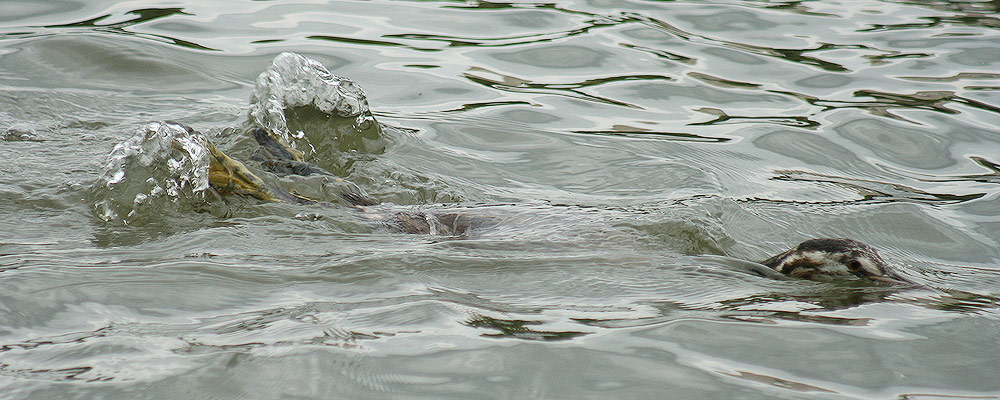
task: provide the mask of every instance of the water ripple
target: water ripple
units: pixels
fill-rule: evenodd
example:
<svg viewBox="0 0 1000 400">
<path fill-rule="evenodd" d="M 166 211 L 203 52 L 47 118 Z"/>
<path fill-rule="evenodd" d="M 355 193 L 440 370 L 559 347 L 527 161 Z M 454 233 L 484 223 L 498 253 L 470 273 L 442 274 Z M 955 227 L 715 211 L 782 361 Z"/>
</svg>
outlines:
<svg viewBox="0 0 1000 400">
<path fill-rule="evenodd" d="M 988 193 L 976 193 L 961 195 L 942 193 L 932 193 L 895 183 L 882 182 L 859 179 L 825 175 L 801 171 L 775 171 L 778 175 L 772 178 L 773 180 L 796 182 L 829 183 L 855 191 L 860 197 L 859 202 L 873 202 L 910 201 L 931 204 L 954 204 L 976 200 L 984 197 Z"/>
<path fill-rule="evenodd" d="M 46 31 L 30 32 L 8 33 L 0 35 L 0 41 L 6 37 L 12 38 L 16 37 L 21 38 L 39 36 L 50 36 L 83 30 L 124 35 L 141 37 L 185 48 L 197 50 L 218 51 L 219 49 L 210 48 L 191 41 L 160 34 L 135 32 L 128 28 L 149 22 L 178 15 L 194 15 L 186 12 L 181 8 L 145 8 L 125 12 L 121 15 L 106 14 L 80 21 L 40 26 Z M 117 17 L 129 18 L 121 21 L 104 23 L 100 22 L 110 19 L 121 19 Z M 129 15 L 134 15 L 134 17 L 124 17 Z"/>
<path fill-rule="evenodd" d="M 473 67 L 464 76 L 472 82 L 500 90 L 518 93 L 554 94 L 630 108 L 642 109 L 642 107 L 610 98 L 590 94 L 582 90 L 588 88 L 619 82 L 636 81 L 662 81 L 669 82 L 676 81 L 675 78 L 659 75 L 634 75 L 612 76 L 590 79 L 578 82 L 560 83 L 539 83 L 516 77 L 502 74 L 478 67 Z"/>
<path fill-rule="evenodd" d="M 807 1 L 339 1 L 248 2 L 235 9 L 223 2 L 182 1 L 158 8 L 133 2 L 114 7 L 71 0 L 43 3 L 14 0 L 0 20 L 0 154 L 9 164 L 0 178 L 0 386 L 9 397 L 177 397 L 195 387 L 211 397 L 469 398 L 471 393 L 496 397 L 714 398 L 719 397 L 798 398 L 817 394 L 838 397 L 973 396 L 995 392 L 995 333 L 1000 314 L 997 249 L 999 77 L 996 2 L 862 0 L 846 3 Z M 280 97 L 256 96 L 252 103 L 269 114 L 255 121 L 279 128 L 309 159 L 388 203 L 361 214 L 352 209 L 257 202 L 242 198 L 159 201 L 122 227 L 94 218 L 85 183 L 95 181 L 102 155 L 148 120 L 181 120 L 244 162 L 256 146 L 244 134 L 251 86 L 275 55 L 287 51 L 308 54 L 320 64 L 291 63 L 273 74 Z M 822 283 L 758 276 L 759 261 L 809 237 L 853 237 L 877 247 L 887 261 L 919 286 L 891 287 L 858 283 Z M 487 221 L 463 236 L 403 235 L 365 218 L 395 212 L 464 214 Z M 358 102 L 345 105 L 367 117 L 332 123 L 331 92 L 363 86 L 379 125 Z M 262 174 L 268 182 L 317 197 L 327 195 L 320 181 Z M 332 73 L 351 77 L 309 87 L 309 71 L 324 79 Z M 125 177 L 146 181 L 143 168 L 124 168 Z M 123 200 L 123 214 L 133 209 L 134 193 Z"/>
</svg>

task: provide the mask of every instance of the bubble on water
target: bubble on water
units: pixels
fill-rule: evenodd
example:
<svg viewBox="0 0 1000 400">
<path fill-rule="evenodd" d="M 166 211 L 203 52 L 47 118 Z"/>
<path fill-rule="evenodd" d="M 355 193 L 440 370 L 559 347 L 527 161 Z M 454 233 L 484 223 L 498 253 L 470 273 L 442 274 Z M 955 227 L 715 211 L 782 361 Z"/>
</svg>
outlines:
<svg viewBox="0 0 1000 400">
<path fill-rule="evenodd" d="M 95 213 L 105 221 L 129 224 L 145 216 L 163 212 L 164 206 L 185 206 L 204 201 L 209 184 L 210 153 L 207 139 L 187 126 L 170 122 L 154 122 L 142 126 L 136 134 L 115 146 L 109 155 L 95 186 Z"/>
<path fill-rule="evenodd" d="M 15 123 L 8 127 L 0 133 L 0 141 L 30 141 L 37 140 L 38 136 L 36 128 L 33 125 L 25 123 Z"/>
</svg>

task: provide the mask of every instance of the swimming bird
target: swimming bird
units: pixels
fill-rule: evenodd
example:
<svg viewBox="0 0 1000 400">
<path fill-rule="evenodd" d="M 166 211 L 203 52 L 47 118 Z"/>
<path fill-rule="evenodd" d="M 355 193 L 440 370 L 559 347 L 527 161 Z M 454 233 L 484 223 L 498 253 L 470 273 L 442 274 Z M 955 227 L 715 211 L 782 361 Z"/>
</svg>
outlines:
<svg viewBox="0 0 1000 400">
<path fill-rule="evenodd" d="M 807 240 L 788 250 L 767 259 L 759 263 L 782 275 L 758 268 L 753 269 L 761 275 L 779 278 L 783 276 L 818 281 L 830 281 L 848 279 L 865 279 L 877 282 L 897 284 L 912 283 L 894 272 L 872 247 L 856 240 L 843 238 L 819 238 Z M 378 205 L 379 201 L 369 196 L 358 186 L 334 176 L 323 168 L 303 161 L 289 145 L 264 128 L 258 127 L 249 131 L 259 145 L 252 158 L 260 162 L 265 169 L 280 175 L 324 175 L 328 177 L 327 184 L 336 185 L 342 198 L 350 205 L 365 213 L 370 219 L 384 222 L 404 233 L 444 235 L 460 235 L 467 230 L 472 222 L 469 216 L 460 214 L 448 214 L 436 215 L 420 213 L 398 212 L 385 215 L 368 211 L 366 206 Z M 210 185 L 223 194 L 234 193 L 248 195 L 262 200 L 308 204 L 317 202 L 264 183 L 240 162 L 226 155 L 209 143 L 211 158 Z"/>
<path fill-rule="evenodd" d="M 871 246 L 852 239 L 842 238 L 819 238 L 807 240 L 786 251 L 761 262 L 762 264 L 790 277 L 821 281 L 830 281 L 848 278 L 861 278 L 880 282 L 901 284 L 910 282 L 890 269 L 888 265 Z"/>
</svg>

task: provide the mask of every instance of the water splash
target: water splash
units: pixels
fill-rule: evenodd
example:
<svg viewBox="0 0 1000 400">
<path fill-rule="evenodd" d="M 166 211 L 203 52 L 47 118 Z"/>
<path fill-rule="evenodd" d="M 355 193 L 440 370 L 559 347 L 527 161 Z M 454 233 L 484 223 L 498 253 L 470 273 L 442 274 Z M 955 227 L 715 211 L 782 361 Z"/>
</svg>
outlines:
<svg viewBox="0 0 1000 400">
<path fill-rule="evenodd" d="M 277 56 L 267 70 L 259 75 L 250 101 L 249 116 L 251 123 L 267 128 L 281 139 L 308 155 L 319 153 L 318 148 L 332 147 L 343 151 L 382 152 L 385 144 L 367 144 L 361 138 L 381 142 L 380 128 L 371 113 L 363 90 L 351 80 L 332 74 L 319 62 L 294 53 L 285 52 Z M 333 143 L 326 143 L 331 140 L 344 143 L 347 147 Z M 358 140 L 342 140 L 345 138 L 359 138 Z"/>
<path fill-rule="evenodd" d="M 115 146 L 109 155 L 101 174 L 94 188 L 95 196 L 95 211 L 98 217 L 107 222 L 115 222 L 127 225 L 145 216 L 162 213 L 164 207 L 202 203 L 209 188 L 210 154 L 205 137 L 186 126 L 171 122 L 153 122 L 142 126 L 135 135 Z"/>
<path fill-rule="evenodd" d="M 38 140 L 38 133 L 33 125 L 25 123 L 15 123 L 10 126 L 4 131 L 0 131 L 0 141 L 34 141 Z"/>
<path fill-rule="evenodd" d="M 318 62 L 293 53 L 284 53 L 275 58 L 271 67 L 260 75 L 250 105 L 249 124 L 264 126 L 281 140 L 308 150 L 307 155 L 314 155 L 319 165 L 328 169 L 330 164 L 350 163 L 350 157 L 337 154 L 382 152 L 385 148 L 380 129 L 370 112 L 362 89 L 350 80 L 333 75 Z M 102 220 L 126 225 L 163 215 L 164 211 L 205 206 L 211 194 L 209 178 L 211 152 L 207 138 L 184 125 L 172 122 L 153 122 L 145 125 L 132 137 L 118 144 L 111 152 L 93 191 L 95 213 Z M 332 160 L 322 159 L 329 153 Z"/>
</svg>

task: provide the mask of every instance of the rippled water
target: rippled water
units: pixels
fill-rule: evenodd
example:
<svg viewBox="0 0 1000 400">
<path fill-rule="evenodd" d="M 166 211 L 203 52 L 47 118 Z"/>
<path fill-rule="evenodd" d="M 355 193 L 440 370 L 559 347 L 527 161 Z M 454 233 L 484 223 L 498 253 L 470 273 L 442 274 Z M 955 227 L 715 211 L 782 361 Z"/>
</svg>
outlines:
<svg viewBox="0 0 1000 400">
<path fill-rule="evenodd" d="M 987 398 L 1000 394 L 1000 222 L 1000 6 L 994 1 L 569 1 L 557 3 L 461 1 L 175 1 L 3 1 L 0 5 L 0 293 L 0 388 L 4 398 L 876 398 L 896 399 Z M 305 55 L 363 88 L 377 124 L 360 137 L 331 124 L 329 116 L 309 106 L 287 111 L 287 128 L 308 158 L 384 202 L 378 210 L 459 211 L 491 221 L 459 237 L 402 234 L 382 229 L 347 207 L 264 203 L 249 198 L 198 196 L 197 160 L 163 150 L 166 157 L 123 167 L 125 186 L 108 185 L 115 147 L 161 120 L 189 124 L 226 152 L 247 162 L 255 144 L 246 135 L 256 80 L 286 50 Z M 773 280 L 745 273 L 743 260 L 762 260 L 808 237 L 852 237 L 873 245 L 917 287 Z M 336 202 L 321 179 L 262 176 L 269 182 L 307 196 Z"/>
</svg>

